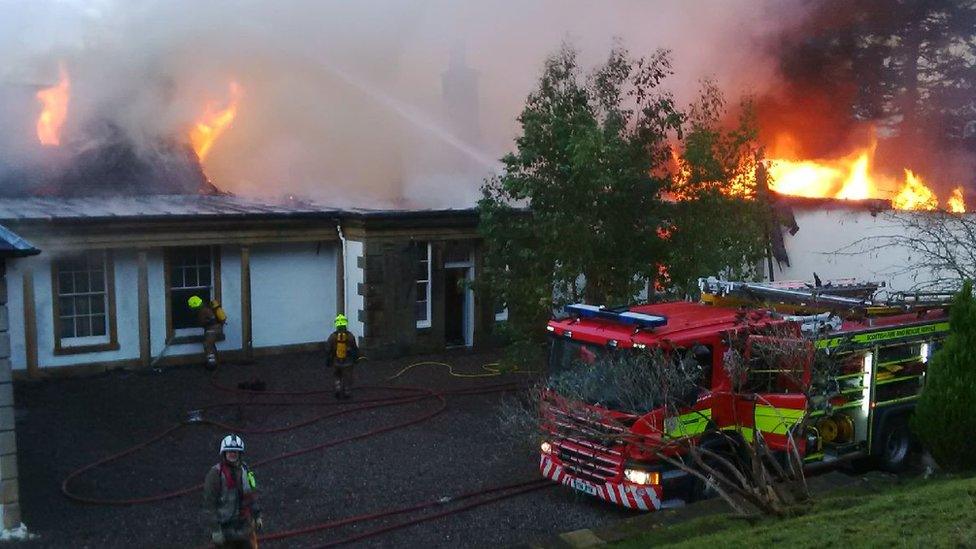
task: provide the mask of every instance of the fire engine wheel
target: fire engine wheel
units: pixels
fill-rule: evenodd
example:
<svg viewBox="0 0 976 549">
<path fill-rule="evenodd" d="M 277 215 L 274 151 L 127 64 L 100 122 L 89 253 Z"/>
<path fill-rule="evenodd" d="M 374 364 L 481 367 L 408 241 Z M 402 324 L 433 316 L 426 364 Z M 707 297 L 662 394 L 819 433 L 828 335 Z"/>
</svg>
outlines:
<svg viewBox="0 0 976 549">
<path fill-rule="evenodd" d="M 890 426 L 885 432 L 882 439 L 883 445 L 879 457 L 880 465 L 884 470 L 895 473 L 903 471 L 907 467 L 912 449 L 912 441 L 910 432 L 907 423 L 902 420 Z"/>
</svg>

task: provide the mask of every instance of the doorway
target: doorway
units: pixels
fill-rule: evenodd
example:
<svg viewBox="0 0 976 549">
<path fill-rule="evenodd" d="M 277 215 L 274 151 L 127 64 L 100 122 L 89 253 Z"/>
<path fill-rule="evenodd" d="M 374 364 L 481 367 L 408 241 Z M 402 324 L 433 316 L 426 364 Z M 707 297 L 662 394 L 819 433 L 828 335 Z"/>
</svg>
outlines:
<svg viewBox="0 0 976 549">
<path fill-rule="evenodd" d="M 451 347 L 472 346 L 473 342 L 474 313 L 473 308 L 474 303 L 472 285 L 474 274 L 474 268 L 470 261 L 445 263 L 445 345 Z"/>
</svg>

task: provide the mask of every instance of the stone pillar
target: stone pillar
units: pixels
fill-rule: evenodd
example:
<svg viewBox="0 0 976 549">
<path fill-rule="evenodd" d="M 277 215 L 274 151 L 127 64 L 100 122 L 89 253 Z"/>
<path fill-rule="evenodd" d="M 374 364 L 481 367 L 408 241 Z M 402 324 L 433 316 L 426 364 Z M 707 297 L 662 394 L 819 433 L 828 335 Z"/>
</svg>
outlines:
<svg viewBox="0 0 976 549">
<path fill-rule="evenodd" d="M 21 523 L 19 500 L 17 454 L 15 432 L 13 390 L 11 371 L 10 351 L 9 318 L 7 306 L 6 268 L 4 260 L 0 258 L 0 517 L 4 529 L 17 528 Z"/>
</svg>

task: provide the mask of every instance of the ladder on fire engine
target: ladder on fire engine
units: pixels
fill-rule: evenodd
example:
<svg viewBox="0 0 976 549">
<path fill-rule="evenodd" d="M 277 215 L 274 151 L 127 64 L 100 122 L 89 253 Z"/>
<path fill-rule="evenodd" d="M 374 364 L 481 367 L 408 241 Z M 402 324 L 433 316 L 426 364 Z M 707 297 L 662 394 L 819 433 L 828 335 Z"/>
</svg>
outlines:
<svg viewBox="0 0 976 549">
<path fill-rule="evenodd" d="M 815 285 L 804 282 L 755 282 L 725 281 L 712 277 L 698 279 L 703 302 L 717 305 L 734 306 L 757 305 L 766 306 L 782 313 L 805 314 L 817 314 L 826 312 L 850 316 L 868 317 L 889 315 L 909 312 L 922 312 L 926 310 L 948 307 L 954 295 L 950 292 L 900 292 L 892 294 L 888 299 L 877 299 L 880 284 L 860 282 L 848 279 Z"/>
</svg>

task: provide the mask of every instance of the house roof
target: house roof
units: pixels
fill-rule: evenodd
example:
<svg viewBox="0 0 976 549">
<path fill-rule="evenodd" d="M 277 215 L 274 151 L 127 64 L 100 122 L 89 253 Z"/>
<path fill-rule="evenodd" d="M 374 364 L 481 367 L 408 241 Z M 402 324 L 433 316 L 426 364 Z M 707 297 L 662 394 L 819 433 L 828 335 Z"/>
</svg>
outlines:
<svg viewBox="0 0 976 549">
<path fill-rule="evenodd" d="M 106 198 L 96 197 L 46 197 L 12 198 L 0 200 L 0 221 L 17 222 L 28 221 L 104 221 L 146 219 L 177 219 L 289 218 L 302 218 L 405 219 L 421 217 L 468 216 L 476 214 L 474 209 L 452 210 L 398 210 L 342 209 L 307 201 L 293 200 L 276 202 L 256 200 L 229 195 L 153 195 Z"/>
<path fill-rule="evenodd" d="M 0 258 L 5 257 L 22 257 L 39 254 L 40 250 L 35 247 L 18 235 L 0 224 Z"/>
<path fill-rule="evenodd" d="M 340 210 L 303 202 L 275 203 L 258 201 L 225 195 L 152 195 L 148 196 L 114 197 L 46 197 L 12 198 L 0 201 L 0 220 L 15 221 L 40 220 L 106 220 L 142 218 L 153 218 L 283 216 L 315 216 L 334 217 Z"/>
</svg>

